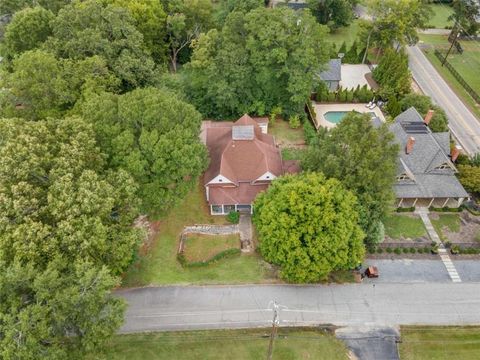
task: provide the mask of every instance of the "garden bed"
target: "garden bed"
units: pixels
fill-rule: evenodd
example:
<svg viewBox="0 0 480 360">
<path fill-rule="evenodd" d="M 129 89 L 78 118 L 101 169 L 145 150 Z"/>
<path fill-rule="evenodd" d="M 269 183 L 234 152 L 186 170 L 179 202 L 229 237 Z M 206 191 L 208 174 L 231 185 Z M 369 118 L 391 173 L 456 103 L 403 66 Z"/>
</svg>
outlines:
<svg viewBox="0 0 480 360">
<path fill-rule="evenodd" d="M 466 244 L 470 243 L 475 244 L 480 244 L 480 216 L 475 216 L 466 211 L 456 214 L 447 214 L 431 213 L 430 216 L 432 224 L 443 241 L 448 241 L 453 244 Z"/>
</svg>

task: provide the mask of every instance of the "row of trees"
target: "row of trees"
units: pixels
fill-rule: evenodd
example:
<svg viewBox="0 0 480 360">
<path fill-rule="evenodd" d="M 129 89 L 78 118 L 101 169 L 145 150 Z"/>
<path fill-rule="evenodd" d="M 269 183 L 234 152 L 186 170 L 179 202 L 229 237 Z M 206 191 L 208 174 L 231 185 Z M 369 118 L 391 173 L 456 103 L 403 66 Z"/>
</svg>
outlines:
<svg viewBox="0 0 480 360">
<path fill-rule="evenodd" d="M 373 100 L 375 92 L 367 87 L 367 85 L 362 86 L 358 85 L 356 89 L 345 89 L 341 88 L 334 92 L 328 90 L 328 88 L 322 81 L 318 87 L 315 96 L 315 100 L 319 102 L 343 102 L 350 103 L 354 102 L 367 103 Z"/>
</svg>

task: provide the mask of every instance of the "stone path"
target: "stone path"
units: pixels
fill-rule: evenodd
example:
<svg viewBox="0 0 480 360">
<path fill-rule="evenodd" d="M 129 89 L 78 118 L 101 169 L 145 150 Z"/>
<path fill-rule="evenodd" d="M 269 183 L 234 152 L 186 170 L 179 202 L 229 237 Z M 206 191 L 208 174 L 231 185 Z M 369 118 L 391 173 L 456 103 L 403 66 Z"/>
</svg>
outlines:
<svg viewBox="0 0 480 360">
<path fill-rule="evenodd" d="M 432 224 L 428 215 L 429 211 L 428 208 L 419 207 L 415 211 L 421 218 L 432 241 L 438 244 L 438 251 L 441 259 L 446 268 L 449 275 L 453 282 L 461 282 L 459 275 L 445 248 Z"/>
<path fill-rule="evenodd" d="M 252 227 L 251 216 L 246 214 L 242 214 L 240 215 L 239 226 L 238 224 L 240 234 L 241 248 L 242 252 L 249 252 L 253 250 L 252 235 Z"/>
<path fill-rule="evenodd" d="M 192 226 L 188 226 L 184 227 L 183 233 L 195 233 L 211 235 L 225 235 L 239 233 L 239 225 L 194 225 Z"/>
</svg>

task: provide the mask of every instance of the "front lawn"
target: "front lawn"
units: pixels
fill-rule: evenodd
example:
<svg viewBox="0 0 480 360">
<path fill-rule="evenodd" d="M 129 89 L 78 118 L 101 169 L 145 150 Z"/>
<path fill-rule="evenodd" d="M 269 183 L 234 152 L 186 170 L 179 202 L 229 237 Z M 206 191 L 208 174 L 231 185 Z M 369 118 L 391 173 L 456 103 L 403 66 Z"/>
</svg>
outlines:
<svg viewBox="0 0 480 360">
<path fill-rule="evenodd" d="M 453 21 L 447 19 L 453 13 L 453 9 L 449 6 L 442 4 L 431 4 L 430 7 L 434 14 L 430 19 L 428 23 L 428 28 L 435 28 L 442 29 L 448 26 L 453 26 Z"/>
<path fill-rule="evenodd" d="M 231 249 L 240 249 L 240 234 L 222 235 L 187 234 L 184 244 L 184 251 L 185 259 L 189 262 L 205 262 L 222 252 Z"/>
<path fill-rule="evenodd" d="M 401 327 L 401 343 L 399 344 L 400 358 L 403 360 L 449 360 L 455 359 L 468 360 L 480 359 L 480 327 L 476 326 L 466 327 L 453 326 L 449 327 L 407 326 Z"/>
<path fill-rule="evenodd" d="M 415 215 L 399 214 L 390 214 L 384 222 L 385 230 L 385 234 L 391 238 L 395 240 L 407 239 L 412 240 L 426 235 L 427 234 L 426 230 L 422 221 L 419 217 Z"/>
<path fill-rule="evenodd" d="M 458 214 L 437 214 L 430 216 L 432 224 L 438 234 L 443 241 L 448 240 L 443 230 L 446 229 L 451 232 L 455 232 L 455 233 L 460 231 L 460 224 L 461 226 L 460 218 Z"/>
<path fill-rule="evenodd" d="M 125 275 L 123 281 L 123 286 L 127 287 L 142 286 L 153 284 L 157 285 L 172 284 L 229 284 L 266 282 L 273 279 L 268 266 L 257 253 L 249 254 L 243 254 L 233 258 L 223 259 L 208 266 L 197 268 L 183 268 L 177 260 L 177 252 L 180 234 L 186 225 L 220 223 L 225 223 L 225 217 L 209 215 L 205 199 L 203 186 L 199 184 L 179 205 L 172 209 L 166 217 L 160 219 L 157 232 L 150 248 L 144 254 L 140 254 L 138 259 L 130 268 Z"/>
<path fill-rule="evenodd" d="M 265 358 L 268 350 L 270 329 L 253 329 L 251 330 L 222 330 L 179 332 L 162 332 L 146 334 L 120 335 L 113 338 L 107 347 L 104 355 L 106 359 L 117 360 L 161 360 L 165 359 L 188 360 L 208 359 L 213 360 L 217 359 L 242 360 L 249 359 L 256 360 Z M 286 359 L 347 360 L 347 350 L 344 344 L 333 336 L 316 329 L 280 329 L 274 345 L 273 358 L 277 360 Z"/>
</svg>

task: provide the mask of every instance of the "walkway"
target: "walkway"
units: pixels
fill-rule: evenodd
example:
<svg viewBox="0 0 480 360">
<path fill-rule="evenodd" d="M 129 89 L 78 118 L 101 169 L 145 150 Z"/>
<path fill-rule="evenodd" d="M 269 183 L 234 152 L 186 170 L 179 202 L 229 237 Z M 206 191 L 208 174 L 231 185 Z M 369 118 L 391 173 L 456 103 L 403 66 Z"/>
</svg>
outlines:
<svg viewBox="0 0 480 360">
<path fill-rule="evenodd" d="M 246 214 L 240 214 L 240 218 L 238 227 L 239 229 L 240 234 L 241 248 L 242 252 L 249 252 L 253 250 L 252 233 L 252 227 L 251 216 Z"/>
<path fill-rule="evenodd" d="M 453 282 L 462 282 L 455 267 L 449 256 L 447 251 L 445 248 L 432 224 L 428 215 L 429 212 L 428 208 L 418 207 L 415 212 L 420 215 L 423 222 L 432 241 L 438 244 L 438 249 L 440 257 L 447 270 L 448 273 Z"/>
<path fill-rule="evenodd" d="M 449 120 L 449 126 L 454 136 L 468 154 L 472 154 L 480 152 L 480 122 L 465 105 L 448 85 L 422 52 L 417 45 L 412 47 L 407 47 L 407 52 L 409 56 L 410 68 L 415 80 L 423 92 L 431 97 L 435 103 L 441 106 L 445 111 Z"/>
</svg>

